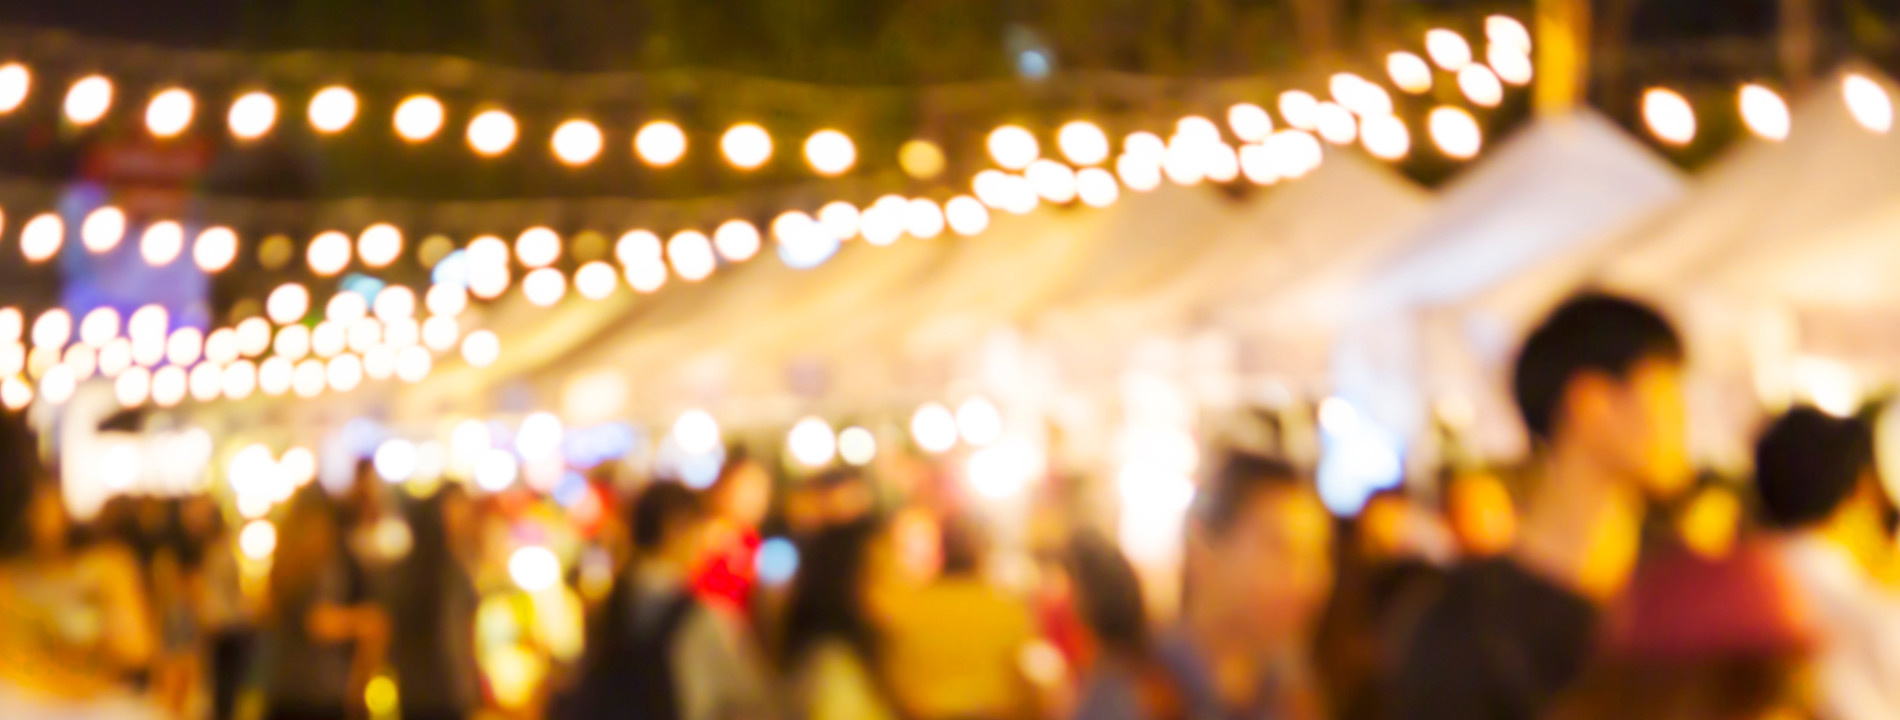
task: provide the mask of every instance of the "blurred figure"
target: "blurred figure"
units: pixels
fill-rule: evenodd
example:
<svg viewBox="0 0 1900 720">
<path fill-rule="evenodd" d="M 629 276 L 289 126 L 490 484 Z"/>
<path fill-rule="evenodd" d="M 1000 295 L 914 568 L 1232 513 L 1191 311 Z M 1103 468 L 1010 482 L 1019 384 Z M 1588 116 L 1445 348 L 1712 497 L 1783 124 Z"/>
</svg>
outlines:
<svg viewBox="0 0 1900 720">
<path fill-rule="evenodd" d="M 873 522 L 865 520 L 826 529 L 807 542 L 785 616 L 784 639 L 780 650 L 781 668 L 789 680 L 790 716 L 807 720 L 895 720 L 889 698 L 877 674 L 881 640 L 867 610 L 875 588 L 872 552 L 879 531 Z"/>
<path fill-rule="evenodd" d="M 983 544 L 975 528 L 966 521 L 954 519 L 943 523 L 941 568 L 937 578 L 909 592 L 899 591 L 880 599 L 879 615 L 884 618 L 887 636 L 882 664 L 898 704 L 908 719 L 930 720 L 1030 718 L 1037 712 L 1034 687 L 1023 671 L 1022 655 L 1035 639 L 1034 623 L 1026 605 L 988 582 L 982 571 Z"/>
<path fill-rule="evenodd" d="M 1536 718 L 1576 677 L 1591 655 L 1598 609 L 1625 585 L 1636 561 L 1645 495 L 1670 495 L 1690 478 L 1686 461 L 1681 341 L 1668 321 L 1645 305 L 1612 296 L 1586 295 L 1568 301 L 1531 334 L 1517 358 L 1513 382 L 1514 395 L 1533 442 L 1540 476 L 1518 525 L 1516 546 L 1504 556 L 1470 561 L 1450 573 L 1442 597 L 1424 615 L 1397 670 L 1394 715 L 1401 718 Z"/>
<path fill-rule="evenodd" d="M 571 720 L 638 718 L 642 720 L 727 720 L 771 717 L 771 707 L 758 655 L 737 619 L 697 600 L 688 585 L 689 571 L 700 561 L 706 514 L 699 497 L 678 482 L 656 482 L 645 488 L 633 503 L 630 523 L 634 555 L 628 567 L 617 573 L 613 588 L 590 620 L 585 651 L 575 687 L 560 702 L 557 716 Z"/>
<path fill-rule="evenodd" d="M 1331 519 L 1303 476 L 1283 460 L 1236 452 L 1225 459 L 1199 494 L 1189 530 L 1184 615 L 1181 626 L 1164 636 L 1158 648 L 1190 718 L 1314 718 L 1322 716 L 1309 650 L 1318 616 L 1333 586 Z"/>
<path fill-rule="evenodd" d="M 1516 542 L 1517 526 L 1516 510 L 1505 484 L 1495 476 L 1483 472 L 1453 475 L 1444 489 L 1445 513 L 1453 535 L 1463 555 L 1474 557 L 1493 557 L 1508 551 Z"/>
<path fill-rule="evenodd" d="M 1074 535 L 1067 546 L 1066 563 L 1078 612 L 1088 629 L 1089 645 L 1083 664 L 1082 689 L 1075 713 L 1076 720 L 1167 720 L 1186 717 L 1179 696 L 1154 651 L 1154 643 L 1138 575 L 1127 559 L 1112 542 L 1098 533 L 1083 531 Z"/>
<path fill-rule="evenodd" d="M 1342 523 L 1347 532 L 1339 543 L 1336 585 L 1320 624 L 1315 650 L 1331 717 L 1341 720 L 1376 720 L 1390 716 L 1389 699 L 1380 686 L 1398 664 L 1398 654 L 1423 613 L 1443 590 L 1444 567 L 1454 556 L 1456 543 L 1439 518 L 1397 489 L 1373 494 L 1356 519 Z"/>
<path fill-rule="evenodd" d="M 362 717 L 364 691 L 382 657 L 388 631 L 388 619 L 366 599 L 361 579 L 353 576 L 352 567 L 345 559 L 335 507 L 315 486 L 298 491 L 289 502 L 269 574 L 266 619 L 265 691 L 267 720 L 331 720 L 344 717 Z"/>
<path fill-rule="evenodd" d="M 1644 562 L 1625 596 L 1610 610 L 1608 645 L 1574 685 L 1554 703 L 1548 720 L 1793 720 L 1810 717 L 1803 681 L 1804 659 L 1813 641 L 1809 619 L 1773 556 L 1759 548 L 1741 547 L 1721 558 L 1712 558 L 1676 547 Z"/>
<path fill-rule="evenodd" d="M 405 720 L 463 720 L 479 707 L 480 693 L 474 638 L 474 616 L 479 599 L 469 572 L 454 550 L 457 533 L 468 523 L 469 501 L 460 486 L 450 485 L 439 489 L 434 496 L 411 505 L 408 522 L 415 542 L 392 576 L 391 618 L 394 626 L 389 658 L 399 684 L 400 716 Z"/>
<path fill-rule="evenodd" d="M 237 701 L 247 669 L 251 665 L 255 634 L 255 607 L 243 594 L 241 575 L 233 541 L 214 498 L 208 495 L 197 495 L 185 499 L 180 512 L 182 526 L 197 557 L 192 574 L 196 622 L 205 640 L 205 658 L 211 717 L 215 720 L 231 720 L 237 708 Z"/>
<path fill-rule="evenodd" d="M 754 559 L 762 540 L 758 529 L 770 509 L 772 478 L 768 468 L 747 455 L 743 448 L 735 448 L 727 452 L 727 460 L 717 480 L 708 490 L 712 513 L 709 524 L 706 560 L 695 572 L 693 586 L 702 599 L 725 604 L 742 615 L 750 615 L 752 594 L 757 585 Z"/>
<path fill-rule="evenodd" d="M 1757 444 L 1755 486 L 1764 521 L 1779 533 L 1777 545 L 1784 565 L 1816 614 L 1822 641 L 1817 662 L 1818 705 L 1826 719 L 1845 720 L 1900 717 L 1900 597 L 1876 582 L 1873 568 L 1881 565 L 1888 550 L 1882 522 L 1886 503 L 1875 471 L 1872 433 L 1860 420 L 1834 418 L 1810 407 L 1792 409 L 1768 427 Z"/>
<path fill-rule="evenodd" d="M 136 563 L 129 553 L 117 548 L 76 549 L 69 541 L 70 528 L 58 490 L 39 466 L 37 447 L 18 414 L 0 420 L 0 462 L 7 466 L 0 474 L 0 714 L 11 720 L 156 720 L 160 711 L 134 696 L 125 686 L 125 677 L 148 666 L 156 645 Z"/>
</svg>

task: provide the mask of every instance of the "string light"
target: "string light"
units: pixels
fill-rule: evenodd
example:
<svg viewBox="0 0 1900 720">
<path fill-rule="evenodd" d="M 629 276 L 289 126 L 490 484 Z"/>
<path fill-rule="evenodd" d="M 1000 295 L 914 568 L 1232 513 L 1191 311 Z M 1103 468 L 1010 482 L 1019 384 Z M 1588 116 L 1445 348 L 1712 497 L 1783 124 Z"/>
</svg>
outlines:
<svg viewBox="0 0 1900 720">
<path fill-rule="evenodd" d="M 240 401 L 250 396 L 257 389 L 257 366 L 248 360 L 240 360 L 225 367 L 221 375 L 221 388 L 223 396 L 234 401 Z"/>
<path fill-rule="evenodd" d="M 743 262 L 754 257 L 761 247 L 761 237 L 757 228 L 745 220 L 733 219 L 722 224 L 714 231 L 713 242 L 719 254 L 731 263 Z M 610 293 L 613 281 L 609 268 L 605 287 Z M 603 262 L 600 267 L 606 268 Z"/>
<path fill-rule="evenodd" d="M 488 110 L 477 115 L 472 119 L 467 127 L 466 139 L 471 149 L 479 155 L 486 157 L 492 157 L 506 152 L 516 141 L 518 134 L 518 127 L 514 118 L 503 110 Z"/>
<path fill-rule="evenodd" d="M 273 349 L 276 356 L 285 358 L 291 361 L 301 360 L 310 353 L 312 341 L 312 332 L 307 326 L 300 324 L 292 324 L 279 329 L 273 342 Z"/>
<path fill-rule="evenodd" d="M 1409 153 L 1411 140 L 1408 130 L 1404 123 L 1395 116 L 1385 115 L 1362 118 L 1360 129 L 1361 140 L 1368 153 L 1377 158 L 1390 161 L 1402 159 Z"/>
<path fill-rule="evenodd" d="M 1125 136 L 1123 143 L 1123 155 L 1133 156 L 1153 161 L 1158 164 L 1164 156 L 1166 151 L 1166 143 L 1156 134 L 1145 131 L 1137 131 Z"/>
<path fill-rule="evenodd" d="M 1425 38 L 1428 56 L 1442 69 L 1453 72 L 1460 71 L 1473 60 L 1470 46 L 1463 36 L 1454 31 L 1440 28 L 1428 31 Z"/>
<path fill-rule="evenodd" d="M 0 66 L 0 114 L 10 113 L 18 108 L 24 101 L 31 87 L 31 73 L 23 64 L 12 62 Z"/>
<path fill-rule="evenodd" d="M 1278 105 L 1283 120 L 1294 128 L 1302 130 L 1313 130 L 1317 128 L 1319 100 L 1311 94 L 1302 90 L 1289 90 L 1281 93 L 1278 100 Z"/>
<path fill-rule="evenodd" d="M 1863 75 L 1849 74 L 1843 78 L 1842 85 L 1843 96 L 1850 113 L 1861 126 L 1876 133 L 1885 134 L 1892 130 L 1894 112 L 1891 97 L 1879 83 Z"/>
<path fill-rule="evenodd" d="M 1529 84 L 1533 77 L 1534 72 L 1532 63 L 1527 53 L 1509 46 L 1493 43 L 1487 49 L 1487 61 L 1501 80 L 1512 85 L 1521 86 Z"/>
<path fill-rule="evenodd" d="M 1696 135 L 1697 125 L 1693 109 L 1682 96 L 1667 88 L 1652 88 L 1644 93 L 1642 108 L 1644 119 L 1651 132 L 1661 141 L 1668 145 L 1682 146 L 1691 143 Z"/>
<path fill-rule="evenodd" d="M 416 298 L 413 290 L 405 286 L 397 285 L 389 285 L 380 290 L 372 303 L 373 314 L 380 320 L 387 323 L 410 319 L 414 316 L 416 308 Z"/>
<path fill-rule="evenodd" d="M 1477 122 L 1468 112 L 1456 107 L 1443 106 L 1433 109 L 1428 118 L 1429 131 L 1434 143 L 1445 156 L 1455 159 L 1468 159 L 1475 156 L 1482 148 L 1482 134 Z"/>
<path fill-rule="evenodd" d="M 368 268 L 384 268 L 394 262 L 401 254 L 403 247 L 402 233 L 395 227 L 387 223 L 377 223 L 366 228 L 359 236 L 357 243 L 357 254 Z"/>
<path fill-rule="evenodd" d="M 232 104 L 227 115 L 227 124 L 233 136 L 240 140 L 254 140 L 263 136 L 272 128 L 277 117 L 278 108 L 275 99 L 269 94 L 262 92 L 250 92 L 239 97 Z"/>
<path fill-rule="evenodd" d="M 331 359 L 326 367 L 326 377 L 330 388 L 337 392 L 348 392 L 359 386 L 363 378 L 363 370 L 360 358 L 353 354 L 342 354 Z"/>
<path fill-rule="evenodd" d="M 934 143 L 927 140 L 913 139 L 900 146 L 898 155 L 899 163 L 907 175 L 915 179 L 924 180 L 933 179 L 942 173 L 946 165 L 945 157 L 941 149 Z"/>
<path fill-rule="evenodd" d="M 1341 105 L 1331 102 L 1322 102 L 1317 107 L 1315 114 L 1316 129 L 1322 138 L 1335 145 L 1344 145 L 1352 143 L 1357 137 L 1357 123 L 1351 112 Z"/>
<path fill-rule="evenodd" d="M 904 216 L 906 232 L 919 239 L 932 239 L 940 235 L 945 228 L 946 221 L 941 207 L 931 200 L 919 198 L 907 203 Z"/>
<path fill-rule="evenodd" d="M 425 305 L 431 314 L 451 318 L 458 316 L 468 306 L 467 290 L 459 286 L 442 284 L 432 286 L 425 295 Z"/>
<path fill-rule="evenodd" d="M 321 134 L 334 134 L 346 128 L 353 122 L 358 110 L 358 99 L 352 91 L 342 86 L 330 86 L 321 90 L 314 95 L 308 107 L 308 118 L 313 128 Z"/>
<path fill-rule="evenodd" d="M 591 162 L 600 152 L 604 143 L 602 132 L 594 123 L 580 119 L 571 119 L 558 126 L 551 139 L 551 147 L 556 157 L 563 163 L 572 167 L 577 167 Z"/>
<path fill-rule="evenodd" d="M 1025 177 L 1034 188 L 1037 195 L 1053 203 L 1065 203 L 1073 200 L 1077 192 L 1074 171 L 1062 163 L 1042 158 L 1031 163 L 1025 171 Z"/>
<path fill-rule="evenodd" d="M 155 304 L 148 304 L 134 311 L 126 324 L 127 335 L 134 340 L 156 337 L 163 340 L 169 330 L 169 314 L 163 306 Z"/>
<path fill-rule="evenodd" d="M 704 279 L 712 273 L 716 265 L 716 259 L 710 242 L 705 235 L 696 231 L 686 230 L 676 234 L 667 242 L 667 257 L 674 271 L 683 279 L 689 282 L 696 282 Z"/>
<path fill-rule="evenodd" d="M 208 273 L 217 273 L 227 268 L 235 260 L 238 250 L 238 238 L 234 231 L 226 227 L 216 226 L 202 231 L 195 240 L 193 249 L 194 261 L 201 270 Z"/>
<path fill-rule="evenodd" d="M 1137 192 L 1148 192 L 1158 187 L 1162 178 L 1162 168 L 1159 160 L 1145 155 L 1125 154 L 1117 160 L 1116 167 L 1117 173 L 1124 185 Z"/>
<path fill-rule="evenodd" d="M 222 366 L 237 359 L 239 355 L 238 343 L 235 331 L 229 328 L 220 328 L 210 333 L 205 339 L 204 352 L 204 359 L 209 363 Z"/>
<path fill-rule="evenodd" d="M 1020 126 L 1006 125 L 997 128 L 990 133 L 987 139 L 987 148 L 992 158 L 998 166 L 1008 170 L 1017 171 L 1024 170 L 1039 157 L 1040 149 L 1037 141 L 1033 134 Z"/>
<path fill-rule="evenodd" d="M 493 332 L 484 329 L 471 332 L 462 340 L 461 353 L 464 360 L 473 367 L 484 368 L 493 364 L 498 358 L 500 350 L 499 340 Z"/>
<path fill-rule="evenodd" d="M 434 97 L 427 95 L 414 95 L 405 99 L 398 105 L 393 118 L 394 127 L 399 137 L 411 143 L 423 142 L 433 137 L 443 126 L 445 119 L 445 111 L 443 105 Z"/>
<path fill-rule="evenodd" d="M 153 403 L 161 407 L 168 408 L 176 405 L 183 400 L 187 392 L 188 380 L 186 372 L 182 366 L 172 365 L 157 370 L 153 375 L 150 395 Z"/>
<path fill-rule="evenodd" d="M 1058 147 L 1069 161 L 1078 166 L 1090 166 L 1100 164 L 1107 159 L 1109 152 L 1109 144 L 1106 134 L 1095 124 L 1087 121 L 1077 120 L 1065 124 L 1059 130 L 1057 135 Z"/>
<path fill-rule="evenodd" d="M 168 138 L 178 135 L 188 126 L 194 113 L 195 101 L 189 92 L 180 88 L 172 88 L 160 92 L 149 102 L 146 110 L 145 119 L 148 129 L 155 137 Z"/>
<path fill-rule="evenodd" d="M 82 320 L 79 327 L 79 336 L 82 343 L 95 347 L 101 346 L 119 336 L 120 327 L 120 316 L 116 310 L 108 306 L 102 306 L 89 311 Z"/>
<path fill-rule="evenodd" d="M 1225 143 L 1216 141 L 1202 144 L 1200 164 L 1205 178 L 1217 182 L 1228 182 L 1234 180 L 1239 174 L 1237 155 L 1233 148 Z"/>
<path fill-rule="evenodd" d="M 951 230 L 963 236 L 972 236 L 982 233 L 989 226 L 989 214 L 983 203 L 970 196 L 959 195 L 947 201 L 944 208 L 947 223 Z"/>
<path fill-rule="evenodd" d="M 574 276 L 575 289 L 581 295 L 591 300 L 601 300 L 611 295 L 618 283 L 617 274 L 609 264 L 599 261 L 590 261 L 577 269 Z M 754 251 L 756 251 L 756 231 L 754 231 Z"/>
<path fill-rule="evenodd" d="M 191 397 L 200 402 L 210 402 L 216 400 L 222 393 L 222 375 L 221 368 L 217 365 L 209 362 L 199 364 L 191 369 L 188 375 L 188 387 Z"/>
<path fill-rule="evenodd" d="M 1230 107 L 1227 114 L 1228 125 L 1236 137 L 1245 142 L 1258 142 L 1263 140 L 1273 132 L 1273 123 L 1267 111 L 1259 106 L 1251 103 L 1239 103 Z"/>
<path fill-rule="evenodd" d="M 1787 139 L 1791 130 L 1791 115 L 1787 105 L 1780 95 L 1773 90 L 1759 84 L 1746 84 L 1741 87 L 1738 94 L 1738 107 L 1745 123 L 1754 134 L 1766 139 L 1778 142 Z"/>
<path fill-rule="evenodd" d="M 29 220 L 20 232 L 20 243 L 22 254 L 27 261 L 36 263 L 45 261 L 57 254 L 64 240 L 64 224 L 55 213 L 42 213 Z"/>
<path fill-rule="evenodd" d="M 826 129 L 818 131 L 809 136 L 804 146 L 804 155 L 811 166 L 819 175 L 834 176 L 847 172 L 856 162 L 856 149 L 850 138 L 843 133 L 835 130 Z"/>
<path fill-rule="evenodd" d="M 687 146 L 687 140 L 682 130 L 672 122 L 661 120 L 650 122 L 642 126 L 635 135 L 634 145 L 636 153 L 644 163 L 652 167 L 659 168 L 668 167 L 676 163 L 685 153 Z"/>
<path fill-rule="evenodd" d="M 65 115 L 69 121 L 78 126 L 89 126 L 101 119 L 109 109 L 113 98 L 113 86 L 107 78 L 99 75 L 89 75 L 75 82 L 69 89 L 64 99 L 63 108 Z"/>
<path fill-rule="evenodd" d="M 86 249 L 94 254 L 104 253 L 116 247 L 122 239 L 127 221 L 124 212 L 113 206 L 104 206 L 89 213 L 81 225 L 81 240 Z"/>
<path fill-rule="evenodd" d="M 721 137 L 721 149 L 724 156 L 733 167 L 742 170 L 753 170 L 768 162 L 774 149 L 770 135 L 759 125 L 751 123 L 741 123 L 731 126 Z"/>
<path fill-rule="evenodd" d="M 167 343 L 166 359 L 173 365 L 183 367 L 196 363 L 202 355 L 204 336 L 202 331 L 194 327 L 182 327 L 173 331 Z"/>
<path fill-rule="evenodd" d="M 1114 176 L 1106 170 L 1094 167 L 1081 169 L 1076 175 L 1076 185 L 1077 195 L 1084 204 L 1097 208 L 1106 207 L 1114 203 L 1119 195 L 1119 186 Z"/>
<path fill-rule="evenodd" d="M 326 305 L 325 314 L 325 320 L 346 325 L 368 316 L 368 301 L 362 294 L 352 291 L 343 291 L 334 294 Z"/>
<path fill-rule="evenodd" d="M 822 206 L 817 214 L 817 220 L 826 231 L 841 240 L 847 240 L 860 235 L 861 214 L 857 207 L 846 201 L 835 201 Z"/>
<path fill-rule="evenodd" d="M 1388 75 L 1398 89 L 1411 94 L 1422 94 L 1430 91 L 1433 85 L 1432 70 L 1423 58 L 1409 52 L 1399 51 L 1388 54 L 1386 66 Z"/>
<path fill-rule="evenodd" d="M 1365 116 L 1390 115 L 1395 110 L 1390 95 L 1380 86 L 1354 73 L 1343 72 L 1333 75 L 1329 80 L 1329 90 L 1335 102 L 1357 115 Z"/>
<path fill-rule="evenodd" d="M 35 320 L 31 333 L 32 343 L 37 347 L 61 348 L 70 340 L 73 328 L 71 315 L 61 308 L 53 308 L 44 312 Z"/>
<path fill-rule="evenodd" d="M 286 283 L 273 290 L 266 298 L 266 312 L 270 320 L 281 325 L 287 325 L 300 321 L 308 312 L 310 297 L 306 287 L 296 283 Z"/>
<path fill-rule="evenodd" d="M 1495 107 L 1502 101 L 1503 89 L 1496 74 L 1487 66 L 1480 64 L 1465 64 L 1457 73 L 1459 87 L 1464 96 L 1474 104 L 1483 107 Z"/>
<path fill-rule="evenodd" d="M 530 272 L 524 277 L 522 285 L 523 293 L 531 305 L 542 307 L 549 307 L 556 304 L 564 297 L 566 290 L 566 279 L 557 269 L 544 267 Z"/>
<path fill-rule="evenodd" d="M 888 195 L 880 198 L 864 211 L 860 217 L 860 230 L 867 243 L 876 246 L 887 246 L 897 241 L 904 232 L 906 201 L 900 196 Z M 779 237 L 786 237 L 788 233 L 778 232 Z"/>
<path fill-rule="evenodd" d="M 552 264 L 559 259 L 561 248 L 561 240 L 554 231 L 546 227 L 530 227 L 518 236 L 515 245 L 515 256 L 525 268 L 542 268 Z"/>
<path fill-rule="evenodd" d="M 306 259 L 311 271 L 319 276 L 326 277 L 333 276 L 343 271 L 349 264 L 352 252 L 350 239 L 339 231 L 326 231 L 316 236 L 311 242 L 307 250 Z"/>
<path fill-rule="evenodd" d="M 1491 15 L 1486 18 L 1485 29 L 1488 42 L 1494 46 L 1509 48 L 1523 54 L 1528 54 L 1532 48 L 1530 34 L 1527 28 L 1515 18 L 1504 15 Z"/>
<path fill-rule="evenodd" d="M 260 317 L 252 317 L 240 322 L 235 329 L 239 353 L 242 357 L 253 358 L 261 355 L 269 349 L 272 341 L 272 330 L 270 322 Z"/>
<path fill-rule="evenodd" d="M 141 406 L 149 399 L 152 385 L 152 376 L 150 371 L 143 367 L 132 367 L 118 375 L 114 385 L 115 397 L 123 408 L 131 408 Z"/>
<path fill-rule="evenodd" d="M 327 385 L 326 366 L 323 361 L 315 359 L 305 359 L 294 366 L 291 388 L 295 395 L 302 398 L 312 398 L 321 394 Z"/>
</svg>

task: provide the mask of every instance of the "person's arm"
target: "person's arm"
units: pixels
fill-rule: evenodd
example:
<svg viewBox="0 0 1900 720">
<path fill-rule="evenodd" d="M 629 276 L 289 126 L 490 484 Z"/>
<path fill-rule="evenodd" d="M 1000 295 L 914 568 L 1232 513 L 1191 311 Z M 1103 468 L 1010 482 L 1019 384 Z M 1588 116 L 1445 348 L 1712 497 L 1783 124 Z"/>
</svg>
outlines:
<svg viewBox="0 0 1900 720">
<path fill-rule="evenodd" d="M 681 716 L 687 720 L 758 720 L 776 717 L 775 703 L 768 683 L 762 654 L 736 619 L 710 607 L 700 606 L 690 613 L 676 638 L 673 651 L 675 681 L 679 686 Z"/>
</svg>

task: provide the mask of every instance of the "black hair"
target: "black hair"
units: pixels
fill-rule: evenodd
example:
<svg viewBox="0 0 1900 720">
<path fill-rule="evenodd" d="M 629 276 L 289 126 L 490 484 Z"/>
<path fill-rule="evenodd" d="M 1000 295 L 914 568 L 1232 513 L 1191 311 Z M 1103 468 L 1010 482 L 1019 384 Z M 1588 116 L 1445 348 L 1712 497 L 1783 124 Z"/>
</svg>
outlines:
<svg viewBox="0 0 1900 720">
<path fill-rule="evenodd" d="M 1835 418 L 1811 407 L 1795 407 L 1776 419 L 1760 437 L 1755 450 L 1755 488 L 1764 520 L 1771 526 L 1783 529 L 1799 529 L 1825 520 L 1850 496 L 1874 460 L 1872 432 L 1864 422 L 1854 418 Z"/>
<path fill-rule="evenodd" d="M 1202 528 L 1214 535 L 1224 534 L 1236 524 L 1252 499 L 1267 492 L 1296 489 L 1302 486 L 1303 475 L 1295 466 L 1283 459 L 1242 451 L 1233 451 L 1228 454 L 1197 496 L 1196 515 Z"/>
<path fill-rule="evenodd" d="M 397 591 L 391 603 L 392 619 L 397 633 L 416 642 L 415 647 L 439 647 L 449 639 L 440 636 L 445 627 L 439 618 L 457 584 L 466 585 L 469 581 L 461 571 L 452 550 L 445 515 L 451 494 L 460 492 L 459 487 L 451 485 L 439 489 L 433 496 L 406 504 L 404 510 L 413 543 L 392 578 Z"/>
<path fill-rule="evenodd" d="M 781 653 L 783 667 L 791 669 L 813 648 L 826 638 L 842 640 L 867 661 L 875 659 L 877 651 L 876 633 L 864 606 L 863 588 L 870 546 L 878 531 L 876 523 L 867 519 L 826 528 L 803 547 L 799 571 L 793 583 L 785 620 L 785 633 Z"/>
<path fill-rule="evenodd" d="M 1549 442 L 1567 390 L 1575 376 L 1595 371 L 1622 380 L 1642 361 L 1650 359 L 1682 360 L 1684 353 L 1681 339 L 1669 321 L 1652 307 L 1631 299 L 1600 293 L 1588 293 L 1574 297 L 1560 306 L 1527 338 L 1516 360 L 1513 378 L 1513 393 L 1526 427 L 1536 441 Z"/>
<path fill-rule="evenodd" d="M 36 438 L 21 413 L 9 413 L 0 417 L 0 558 L 16 557 L 29 551 L 32 542 L 29 516 L 31 504 L 39 484 L 46 482 L 44 469 L 40 462 Z"/>
<path fill-rule="evenodd" d="M 981 554 L 984 544 L 982 531 L 969 518 L 953 517 L 945 520 L 940 527 L 941 571 L 944 576 L 968 576 L 977 572 L 981 565 Z"/>
<path fill-rule="evenodd" d="M 659 549 L 671 531 L 676 530 L 681 524 L 697 518 L 703 511 L 701 499 L 694 491 L 677 482 L 659 481 L 648 485 L 634 500 L 630 521 L 634 548 L 640 552 L 651 552 Z"/>
<path fill-rule="evenodd" d="M 1115 544 L 1096 531 L 1083 530 L 1073 535 L 1067 544 L 1066 565 L 1076 587 L 1076 606 L 1082 619 L 1101 646 L 1110 653 L 1133 659 L 1143 658 L 1150 650 L 1151 640 L 1145 601 L 1137 574 L 1130 563 Z"/>
</svg>

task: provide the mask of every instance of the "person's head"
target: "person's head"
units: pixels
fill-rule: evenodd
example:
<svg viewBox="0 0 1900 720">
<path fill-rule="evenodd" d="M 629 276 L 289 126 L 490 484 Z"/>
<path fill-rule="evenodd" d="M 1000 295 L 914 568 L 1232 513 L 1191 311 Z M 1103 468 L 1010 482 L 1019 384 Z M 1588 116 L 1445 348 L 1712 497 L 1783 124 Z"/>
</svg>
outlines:
<svg viewBox="0 0 1900 720">
<path fill-rule="evenodd" d="M 1066 568 L 1073 583 L 1076 609 L 1097 644 L 1107 655 L 1138 659 L 1149 651 L 1150 638 L 1146 605 L 1139 579 L 1133 567 L 1113 542 L 1095 531 L 1081 531 L 1070 537 L 1065 555 Z"/>
<path fill-rule="evenodd" d="M 1855 418 L 1834 418 L 1813 407 L 1794 407 L 1774 421 L 1760 436 L 1755 451 L 1755 487 L 1764 521 L 1773 528 L 1788 530 L 1810 528 L 1830 519 L 1860 491 L 1877 492 L 1872 434 L 1866 424 Z"/>
<path fill-rule="evenodd" d="M 273 603 L 290 602 L 311 587 L 317 577 L 337 559 L 341 550 L 336 506 L 318 487 L 309 486 L 294 493 L 279 524 L 278 540 L 270 570 L 269 583 Z"/>
<path fill-rule="evenodd" d="M 56 486 L 52 484 L 40 461 L 36 439 L 23 417 L 17 413 L 0 416 L 0 474 L 0 561 L 36 552 L 55 551 L 67 545 L 67 521 Z"/>
<path fill-rule="evenodd" d="M 1497 555 L 1507 550 L 1515 543 L 1517 532 L 1517 512 L 1509 491 L 1502 480 L 1493 475 L 1480 473 L 1454 475 L 1443 490 L 1446 517 L 1461 552 L 1467 555 L 1485 557 Z"/>
<path fill-rule="evenodd" d="M 770 509 L 772 490 L 772 475 L 766 466 L 750 456 L 740 445 L 727 450 L 727 458 L 718 478 L 711 489 L 713 511 L 726 521 L 748 528 L 757 528 L 764 520 Z"/>
<path fill-rule="evenodd" d="M 637 557 L 672 565 L 683 571 L 690 567 L 699 552 L 699 537 L 705 513 L 701 499 L 694 491 L 677 482 L 660 481 L 649 484 L 634 500 L 630 522 L 634 553 Z"/>
<path fill-rule="evenodd" d="M 871 556 L 872 546 L 879 534 L 878 526 L 867 518 L 858 521 L 826 527 L 803 545 L 798 572 L 793 581 L 785 617 L 785 632 L 780 654 L 786 668 L 795 667 L 805 654 L 823 640 L 842 640 L 868 659 L 876 651 L 874 627 L 868 612 L 868 596 L 875 590 Z"/>
<path fill-rule="evenodd" d="M 1671 494 L 1690 478 L 1682 381 L 1684 347 L 1672 324 L 1654 309 L 1630 299 L 1600 294 L 1587 294 L 1571 299 L 1555 310 L 1525 341 L 1515 364 L 1512 389 L 1523 420 L 1535 444 L 1550 452 L 1578 452 L 1657 495 Z"/>
<path fill-rule="evenodd" d="M 985 544 L 983 532 L 972 519 L 965 517 L 950 517 L 940 524 L 940 573 L 947 577 L 972 577 L 981 570 Z"/>
<path fill-rule="evenodd" d="M 1310 627 L 1332 589 L 1332 520 L 1300 472 L 1283 460 L 1237 452 L 1227 457 L 1199 493 L 1189 544 L 1190 611 L 1219 615 L 1202 620 L 1229 624 L 1232 629 L 1259 643 L 1286 642 Z"/>
</svg>

